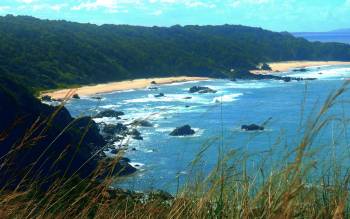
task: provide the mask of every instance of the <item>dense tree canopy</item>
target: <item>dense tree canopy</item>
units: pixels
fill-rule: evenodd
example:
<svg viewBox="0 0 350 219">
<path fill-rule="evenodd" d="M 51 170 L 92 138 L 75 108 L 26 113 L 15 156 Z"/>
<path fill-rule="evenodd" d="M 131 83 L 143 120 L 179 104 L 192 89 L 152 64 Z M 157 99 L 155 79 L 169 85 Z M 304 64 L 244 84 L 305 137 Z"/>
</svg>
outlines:
<svg viewBox="0 0 350 219">
<path fill-rule="evenodd" d="M 288 33 L 277 33 L 257 28 L 233 25 L 211 26 L 187 26 L 157 27 L 146 27 L 122 25 L 104 25 L 82 24 L 70 22 L 42 20 L 25 16 L 8 16 L 0 17 L 0 72 L 11 76 L 35 89 L 45 89 L 84 84 L 157 76 L 170 76 L 181 75 L 221 77 L 232 68 L 247 69 L 254 69 L 259 63 L 273 61 L 298 60 L 343 60 L 350 61 L 350 45 L 338 43 L 312 43 L 302 38 L 296 38 Z"/>
</svg>

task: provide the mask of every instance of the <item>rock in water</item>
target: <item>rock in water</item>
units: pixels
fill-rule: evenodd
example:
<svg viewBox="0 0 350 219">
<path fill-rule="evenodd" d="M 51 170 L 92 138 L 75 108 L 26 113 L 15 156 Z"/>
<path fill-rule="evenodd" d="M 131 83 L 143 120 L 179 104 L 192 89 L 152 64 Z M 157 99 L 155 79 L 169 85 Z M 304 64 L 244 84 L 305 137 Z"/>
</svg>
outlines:
<svg viewBox="0 0 350 219">
<path fill-rule="evenodd" d="M 263 128 L 265 127 L 254 124 L 251 124 L 249 125 L 242 125 L 241 128 L 242 130 L 249 131 L 261 131 L 265 129 Z"/>
<path fill-rule="evenodd" d="M 164 97 L 166 95 L 164 93 L 160 93 L 156 95 L 153 96 L 157 98 L 160 97 Z"/>
<path fill-rule="evenodd" d="M 129 133 L 132 137 L 133 139 L 138 140 L 143 140 L 143 137 L 142 137 L 140 132 L 138 130 L 134 129 L 130 132 Z"/>
<path fill-rule="evenodd" d="M 189 89 L 189 93 L 198 93 L 196 92 L 201 93 L 216 93 L 217 91 L 212 89 L 208 87 L 194 86 Z"/>
<path fill-rule="evenodd" d="M 42 101 L 51 102 L 52 100 L 51 96 L 45 95 L 41 97 L 41 99 Z"/>
<path fill-rule="evenodd" d="M 156 87 L 148 87 L 149 90 L 158 90 L 158 88 Z"/>
<path fill-rule="evenodd" d="M 80 96 L 77 94 L 75 94 L 71 97 L 74 99 L 80 99 Z"/>
<path fill-rule="evenodd" d="M 110 135 L 116 135 L 114 134 L 125 135 L 127 133 L 128 129 L 126 126 L 120 123 L 116 124 L 118 125 L 111 124 L 107 125 L 103 128 L 103 132 Z"/>
<path fill-rule="evenodd" d="M 186 136 L 195 134 L 195 132 L 189 125 L 185 125 L 181 127 L 179 127 L 177 128 L 170 133 L 171 136 Z"/>
<path fill-rule="evenodd" d="M 110 117 L 114 117 L 119 118 L 119 116 L 123 116 L 124 114 L 123 112 L 119 111 L 109 110 L 105 110 L 105 111 L 98 113 L 95 117 L 95 118 Z"/>
<path fill-rule="evenodd" d="M 136 120 L 132 122 L 131 125 L 138 127 L 136 126 L 147 127 L 153 127 L 153 124 L 146 120 Z"/>
<path fill-rule="evenodd" d="M 309 71 L 309 69 L 303 68 L 296 68 L 298 69 L 294 69 L 293 72 L 305 72 Z"/>
</svg>

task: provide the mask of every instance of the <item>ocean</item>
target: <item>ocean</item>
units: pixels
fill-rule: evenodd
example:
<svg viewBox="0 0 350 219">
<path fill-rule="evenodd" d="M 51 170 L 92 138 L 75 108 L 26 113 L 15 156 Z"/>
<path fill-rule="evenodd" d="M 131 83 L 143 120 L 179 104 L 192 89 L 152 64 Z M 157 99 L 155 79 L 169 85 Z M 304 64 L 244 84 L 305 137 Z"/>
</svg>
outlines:
<svg viewBox="0 0 350 219">
<path fill-rule="evenodd" d="M 291 33 L 295 36 L 298 37 L 302 37 L 308 40 L 313 42 L 317 41 L 322 42 L 334 42 L 345 43 L 350 44 L 350 33 L 348 32 L 305 32 L 306 33 L 301 32 L 299 33 Z"/>
<path fill-rule="evenodd" d="M 285 72 L 280 74 L 288 76 L 311 78 L 318 78 L 313 81 L 299 81 L 285 82 L 274 80 L 231 81 L 222 79 L 202 81 L 198 81 L 160 85 L 158 90 L 143 89 L 109 93 L 100 95 L 102 100 L 85 97 L 79 100 L 71 100 L 66 106 L 73 116 L 92 115 L 107 109 L 117 110 L 126 113 L 120 120 L 108 118 L 96 119 L 95 121 L 110 124 L 121 122 L 126 124 L 136 119 L 145 119 L 152 123 L 155 127 L 138 128 L 145 140 L 130 140 L 125 156 L 131 159 L 131 163 L 138 166 L 139 170 L 136 174 L 116 182 L 114 186 L 137 190 L 162 189 L 174 193 L 179 186 L 193 177 L 193 160 L 200 154 L 202 158 L 199 165 L 200 171 L 203 175 L 209 174 L 218 162 L 219 153 L 228 154 L 232 150 L 249 156 L 246 160 L 251 171 L 256 171 L 263 166 L 267 172 L 280 162 L 286 161 L 283 155 L 297 146 L 310 123 L 308 120 L 315 117 L 331 92 L 339 88 L 350 76 L 350 66 L 341 66 L 328 66 L 310 67 L 308 72 Z M 345 145 L 333 151 L 340 160 L 342 156 L 349 155 L 350 149 L 345 137 L 341 137 L 350 130 L 346 127 L 344 132 L 342 118 L 349 118 L 350 109 L 347 102 L 350 96 L 348 91 L 339 98 L 337 103 L 327 115 L 341 119 L 333 121 L 315 138 L 312 150 L 316 150 L 315 160 L 327 160 L 330 153 L 329 147 L 334 145 L 335 138 L 338 145 Z M 186 124 L 190 125 L 196 132 L 194 136 L 184 137 L 173 137 L 168 134 L 175 128 Z M 192 94 L 187 91 L 193 86 L 206 86 L 218 91 L 217 93 L 205 94 Z M 252 124 L 264 124 L 264 131 L 249 132 L 241 130 L 241 125 Z M 153 97 L 160 92 L 165 93 L 164 97 Z"/>
</svg>

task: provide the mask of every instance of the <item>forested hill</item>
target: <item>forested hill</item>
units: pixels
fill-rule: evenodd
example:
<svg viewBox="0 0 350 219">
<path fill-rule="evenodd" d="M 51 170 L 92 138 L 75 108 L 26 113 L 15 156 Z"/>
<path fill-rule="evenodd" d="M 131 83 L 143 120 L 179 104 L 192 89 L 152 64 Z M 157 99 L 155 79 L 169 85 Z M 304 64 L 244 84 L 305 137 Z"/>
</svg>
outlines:
<svg viewBox="0 0 350 219">
<path fill-rule="evenodd" d="M 277 33 L 257 28 L 233 25 L 211 26 L 173 26 L 168 28 L 162 27 L 146 27 L 122 25 L 104 25 L 82 24 L 70 22 L 42 20 L 25 16 L 8 16 L 0 17 L 0 74 L 6 74 L 36 89 L 44 89 L 61 87 L 69 85 L 94 83 L 155 76 L 193 75 L 200 76 L 223 76 L 233 68 L 253 69 L 257 64 L 262 62 L 292 60 L 343 60 L 350 61 L 350 45 L 335 43 L 312 43 L 300 38 L 296 38 L 288 33 Z"/>
</svg>

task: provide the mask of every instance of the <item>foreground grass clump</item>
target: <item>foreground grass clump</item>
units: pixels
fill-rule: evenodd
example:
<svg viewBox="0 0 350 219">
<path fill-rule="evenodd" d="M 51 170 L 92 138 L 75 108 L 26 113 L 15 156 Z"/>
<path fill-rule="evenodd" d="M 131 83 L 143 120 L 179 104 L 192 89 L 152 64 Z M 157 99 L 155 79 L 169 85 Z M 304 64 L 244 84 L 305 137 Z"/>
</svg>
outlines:
<svg viewBox="0 0 350 219">
<path fill-rule="evenodd" d="M 57 180 L 47 188 L 43 189 L 40 180 L 36 181 L 14 190 L 0 189 L 0 218 L 133 218 L 350 218 L 349 194 L 349 177 L 350 157 L 345 154 L 341 156 L 333 156 L 332 148 L 338 147 L 345 148 L 349 147 L 347 136 L 348 126 L 348 119 L 343 116 L 333 115 L 332 109 L 338 104 L 346 104 L 344 97 L 350 82 L 346 82 L 341 88 L 330 94 L 320 110 L 309 117 L 303 126 L 303 131 L 300 135 L 297 144 L 279 156 L 280 158 L 271 168 L 267 168 L 263 165 L 252 168 L 250 164 L 250 154 L 240 150 L 227 150 L 220 138 L 214 139 L 211 144 L 204 145 L 202 149 L 191 165 L 192 172 L 187 182 L 173 198 L 162 191 L 147 193 L 140 193 L 111 188 L 111 184 L 115 179 L 110 175 L 101 180 L 96 177 L 102 167 L 98 168 L 95 173 L 84 179 L 77 176 Z M 203 153 L 209 148 L 217 145 L 219 153 L 217 165 L 208 176 L 199 173 Z M 321 145 L 318 139 L 324 132 L 329 130 L 330 123 L 340 128 L 331 144 Z M 108 165 L 112 173 L 113 165 Z M 117 156 L 114 163 L 121 157 Z"/>
</svg>

